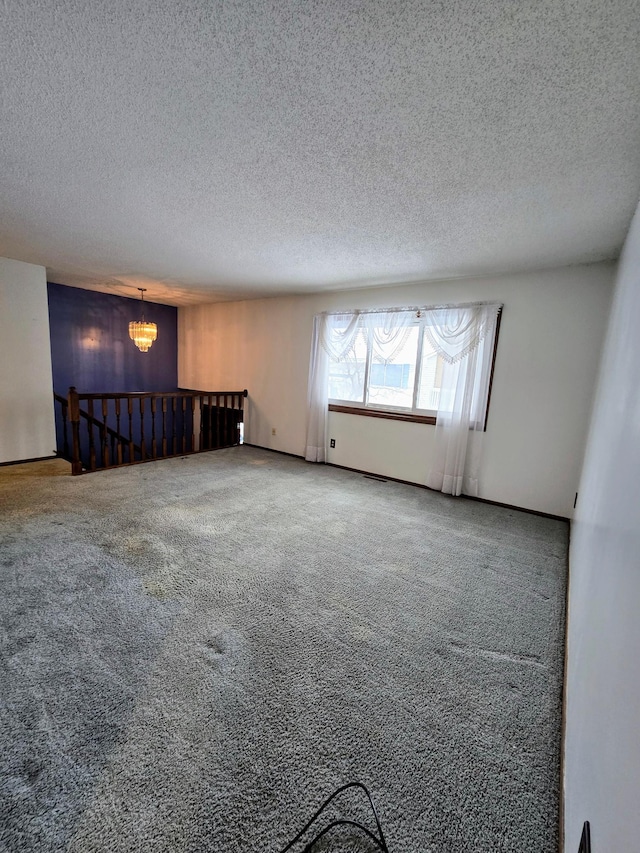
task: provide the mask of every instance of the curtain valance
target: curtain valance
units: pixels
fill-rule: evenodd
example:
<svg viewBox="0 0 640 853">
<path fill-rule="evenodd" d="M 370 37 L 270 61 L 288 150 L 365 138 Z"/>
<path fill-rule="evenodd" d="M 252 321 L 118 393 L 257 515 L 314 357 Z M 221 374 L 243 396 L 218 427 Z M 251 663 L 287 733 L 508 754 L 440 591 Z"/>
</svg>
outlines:
<svg viewBox="0 0 640 853">
<path fill-rule="evenodd" d="M 331 359 L 340 361 L 355 347 L 359 337 L 369 338 L 374 355 L 381 360 L 390 360 L 405 344 L 411 326 L 419 323 L 424 327 L 426 336 L 434 351 L 450 364 L 456 363 L 467 356 L 478 346 L 495 324 L 495 319 L 501 306 L 495 303 L 471 303 L 467 304 L 412 308 L 397 308 L 375 311 L 354 310 L 349 312 L 318 314 L 320 340 L 321 346 Z"/>
</svg>

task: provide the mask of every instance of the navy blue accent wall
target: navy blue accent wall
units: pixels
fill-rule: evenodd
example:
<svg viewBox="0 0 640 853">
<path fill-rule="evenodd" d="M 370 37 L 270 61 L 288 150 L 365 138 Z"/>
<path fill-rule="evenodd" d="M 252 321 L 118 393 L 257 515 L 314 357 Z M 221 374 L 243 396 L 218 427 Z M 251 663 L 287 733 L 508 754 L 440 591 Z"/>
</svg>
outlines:
<svg viewBox="0 0 640 853">
<path fill-rule="evenodd" d="M 158 337 L 148 352 L 142 354 L 128 336 L 128 325 L 131 320 L 139 320 L 141 313 L 140 300 L 48 283 L 48 292 L 53 379 L 54 391 L 66 397 L 69 386 L 75 385 L 79 393 L 100 393 L 162 391 L 177 391 L 177 307 L 145 302 L 145 319 L 158 325 Z"/>
</svg>

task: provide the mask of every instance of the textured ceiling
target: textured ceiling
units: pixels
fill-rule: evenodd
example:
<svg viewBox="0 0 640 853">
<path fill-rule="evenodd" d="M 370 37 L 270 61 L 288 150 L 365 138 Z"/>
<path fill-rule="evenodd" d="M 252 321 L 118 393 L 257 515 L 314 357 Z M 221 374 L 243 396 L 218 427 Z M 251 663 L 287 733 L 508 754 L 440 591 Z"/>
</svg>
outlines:
<svg viewBox="0 0 640 853">
<path fill-rule="evenodd" d="M 640 8 L 638 0 L 283 0 L 111 0 L 102 4 L 79 0 L 3 0 L 0 33 L 3 138 L 0 144 L 0 255 L 46 265 L 50 280 L 135 295 L 137 285 L 149 287 L 149 298 L 176 304 L 547 267 L 617 257 L 640 192 Z"/>
</svg>

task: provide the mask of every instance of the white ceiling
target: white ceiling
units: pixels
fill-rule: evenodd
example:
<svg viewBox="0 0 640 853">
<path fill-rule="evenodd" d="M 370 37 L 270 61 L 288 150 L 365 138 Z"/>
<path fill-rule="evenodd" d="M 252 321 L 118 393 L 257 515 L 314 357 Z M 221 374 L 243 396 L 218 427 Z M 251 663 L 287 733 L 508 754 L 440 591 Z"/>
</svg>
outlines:
<svg viewBox="0 0 640 853">
<path fill-rule="evenodd" d="M 636 0 L 213 0 L 4 0 L 0 34 L 0 76 L 2 83 L 2 140 L 0 144 L 0 255 L 46 265 L 50 280 L 136 296 L 135 286 L 147 286 L 149 299 L 175 304 L 531 269 L 617 257 L 640 192 L 640 3 Z"/>
</svg>

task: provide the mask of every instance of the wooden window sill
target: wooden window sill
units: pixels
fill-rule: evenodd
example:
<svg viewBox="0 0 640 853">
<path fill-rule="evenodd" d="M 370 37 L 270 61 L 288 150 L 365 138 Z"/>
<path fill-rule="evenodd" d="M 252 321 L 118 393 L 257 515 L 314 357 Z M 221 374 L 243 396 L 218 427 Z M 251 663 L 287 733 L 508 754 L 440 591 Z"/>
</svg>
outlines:
<svg viewBox="0 0 640 853">
<path fill-rule="evenodd" d="M 406 413 L 346 406 L 337 404 L 329 404 L 328 408 L 330 412 L 335 412 L 361 416 L 388 419 L 407 422 L 435 425 L 437 419 L 433 416 L 421 415 L 410 413 Z"/>
</svg>

